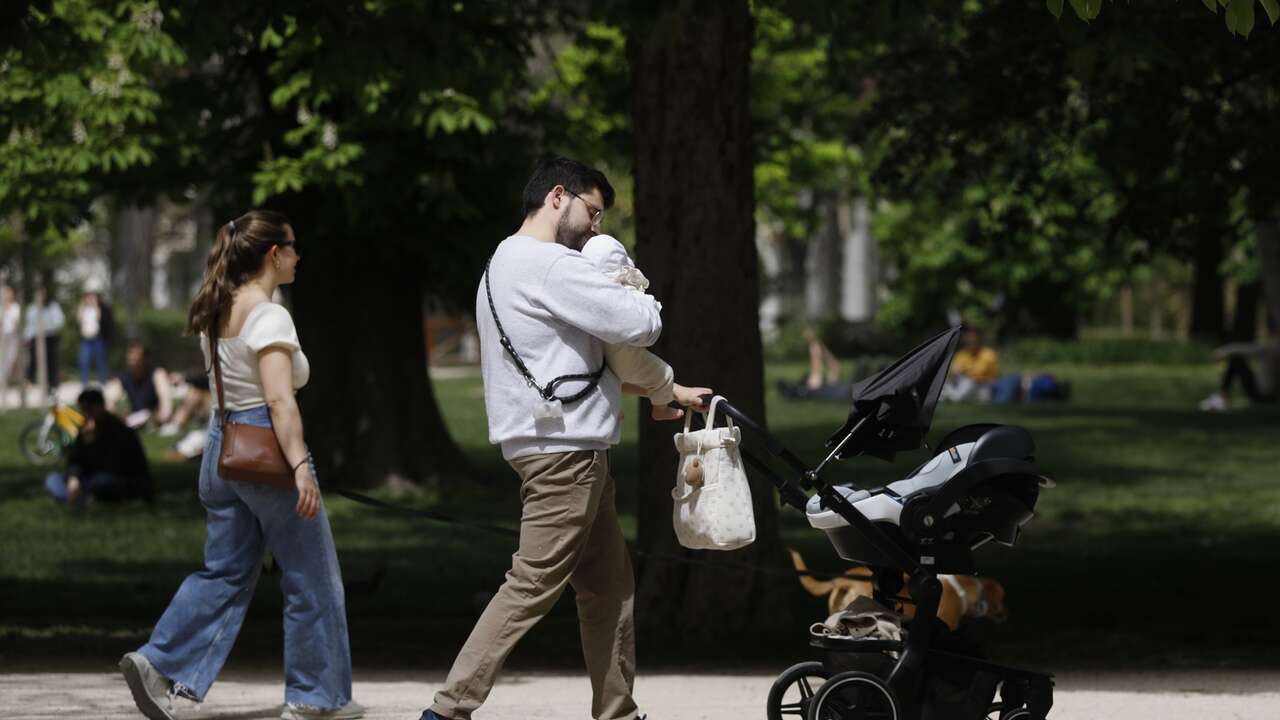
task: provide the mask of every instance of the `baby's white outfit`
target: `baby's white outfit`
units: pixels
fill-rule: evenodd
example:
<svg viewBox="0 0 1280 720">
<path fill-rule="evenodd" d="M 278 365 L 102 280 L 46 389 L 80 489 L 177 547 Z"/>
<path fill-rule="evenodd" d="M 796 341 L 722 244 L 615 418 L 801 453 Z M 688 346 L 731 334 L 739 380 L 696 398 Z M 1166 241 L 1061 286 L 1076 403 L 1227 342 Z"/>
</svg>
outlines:
<svg viewBox="0 0 1280 720">
<path fill-rule="evenodd" d="M 619 344 L 605 344 L 605 355 L 610 370 L 623 382 L 643 388 L 646 395 L 654 405 L 665 405 L 675 400 L 672 390 L 674 379 L 672 368 L 660 358 L 642 347 Z M 621 242 L 609 235 L 597 235 L 590 239 L 581 250 L 582 254 L 608 276 L 623 286 L 643 294 L 649 286 L 649 281 L 635 265 Z"/>
</svg>

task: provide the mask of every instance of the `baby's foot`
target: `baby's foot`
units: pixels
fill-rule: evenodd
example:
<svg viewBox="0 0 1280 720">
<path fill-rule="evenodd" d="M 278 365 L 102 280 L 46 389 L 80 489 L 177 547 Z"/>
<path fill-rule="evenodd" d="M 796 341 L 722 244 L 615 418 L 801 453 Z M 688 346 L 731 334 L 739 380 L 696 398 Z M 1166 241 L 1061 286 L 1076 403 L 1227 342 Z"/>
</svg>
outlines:
<svg viewBox="0 0 1280 720">
<path fill-rule="evenodd" d="M 683 417 L 684 411 L 680 409 L 675 408 L 665 405 L 655 405 L 652 407 L 651 418 L 657 421 L 667 421 L 679 419 Z"/>
</svg>

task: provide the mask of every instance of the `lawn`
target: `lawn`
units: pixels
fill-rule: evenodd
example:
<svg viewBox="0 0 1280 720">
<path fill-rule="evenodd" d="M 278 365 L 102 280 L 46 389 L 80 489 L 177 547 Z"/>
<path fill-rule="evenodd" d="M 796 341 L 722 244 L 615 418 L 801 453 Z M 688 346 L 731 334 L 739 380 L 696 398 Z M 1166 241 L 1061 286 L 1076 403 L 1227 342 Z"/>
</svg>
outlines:
<svg viewBox="0 0 1280 720">
<path fill-rule="evenodd" d="M 1194 405 L 1214 384 L 1213 368 L 1201 366 L 1059 365 L 1047 368 L 1073 381 L 1074 397 L 1066 404 L 992 407 L 950 404 L 939 409 L 932 438 L 968 422 L 989 421 L 1022 424 L 1036 436 L 1041 466 L 1060 483 L 1045 495 L 1019 547 L 980 550 L 979 569 L 1006 584 L 1012 619 L 1002 626 L 975 625 L 993 656 L 1052 667 L 1230 666 L 1275 664 L 1280 622 L 1270 610 L 1280 535 L 1279 412 L 1263 408 L 1205 416 Z M 17 451 L 16 433 L 34 415 L 14 412 L 0 415 L 0 502 L 0 667 L 62 666 L 69 658 L 98 667 L 141 641 L 184 575 L 200 565 L 204 518 L 195 494 L 196 466 L 159 460 L 167 441 L 146 436 L 160 490 L 158 506 L 96 507 L 73 513 L 48 501 L 40 486 L 42 471 L 27 466 Z M 484 599 L 500 582 L 513 544 L 505 538 L 372 511 L 344 499 L 327 499 L 347 582 L 353 646 L 357 664 L 442 668 L 452 657 Z M 445 493 L 402 493 L 396 500 L 500 524 L 517 517 L 513 477 L 486 440 L 478 377 L 461 377 L 434 382 L 452 434 L 489 480 Z M 768 421 L 789 448 L 816 463 L 825 439 L 843 420 L 841 405 L 781 400 L 770 390 Z M 511 659 L 518 666 L 574 666 L 580 663 L 572 604 L 564 602 Z M 234 658 L 277 664 L 280 644 L 279 591 L 264 575 Z M 741 637 L 737 651 L 750 664 L 781 667 L 805 652 L 803 627 L 823 613 L 824 604 L 803 594 L 795 584 L 796 644 L 762 648 Z M 631 410 L 614 461 L 626 531 L 634 533 L 637 413 Z M 794 512 L 783 513 L 784 542 L 801 550 L 815 568 L 838 569 L 842 565 L 823 537 Z M 920 455 L 904 454 L 893 464 L 863 459 L 837 466 L 830 477 L 869 485 L 889 481 L 919 463 Z M 802 374 L 797 365 L 769 366 L 768 383 Z M 673 661 L 661 648 L 641 647 L 642 660 Z"/>
</svg>

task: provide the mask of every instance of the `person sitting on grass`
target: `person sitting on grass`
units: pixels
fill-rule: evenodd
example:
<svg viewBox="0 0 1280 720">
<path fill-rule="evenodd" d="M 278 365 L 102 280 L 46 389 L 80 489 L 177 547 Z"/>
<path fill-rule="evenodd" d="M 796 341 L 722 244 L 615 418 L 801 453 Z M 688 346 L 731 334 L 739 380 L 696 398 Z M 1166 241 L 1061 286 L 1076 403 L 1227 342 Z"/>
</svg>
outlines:
<svg viewBox="0 0 1280 720">
<path fill-rule="evenodd" d="M 941 392 L 942 399 L 954 401 L 976 400 L 985 402 L 990 399 L 991 386 L 999 376 L 999 360 L 996 351 L 984 345 L 982 335 L 978 329 L 970 327 L 965 329 L 962 335 L 961 346 L 955 353 L 947 380 Z"/>
<path fill-rule="evenodd" d="M 125 370 L 106 387 L 110 400 L 109 405 L 113 411 L 117 409 L 121 398 L 127 398 L 129 405 L 129 414 L 124 418 L 129 427 L 138 428 L 151 423 L 161 427 L 169 422 L 173 411 L 172 392 L 167 372 L 162 368 L 154 367 L 150 364 L 146 347 L 140 340 L 130 340 L 127 346 Z"/>
<path fill-rule="evenodd" d="M 102 393 L 96 389 L 87 389 L 80 393 L 77 402 L 86 420 L 70 449 L 65 473 L 51 473 L 46 479 L 46 487 L 56 501 L 74 505 L 82 504 L 88 497 L 100 502 L 118 502 L 139 498 L 149 503 L 154 502 L 154 493 L 148 463 L 137 435 L 120 418 L 107 411 Z"/>
<path fill-rule="evenodd" d="M 1267 341 L 1259 343 L 1233 343 L 1217 348 L 1214 352 L 1215 359 L 1226 362 L 1219 389 L 1199 403 L 1200 410 L 1209 412 L 1226 410 L 1234 387 L 1237 383 L 1251 403 L 1271 403 L 1277 400 L 1277 385 L 1280 381 L 1280 336 L 1276 336 Z M 1251 363 L 1251 359 L 1257 362 L 1257 371 Z"/>
<path fill-rule="evenodd" d="M 802 382 L 777 381 L 778 394 L 787 399 L 810 399 L 847 401 L 851 398 L 852 384 L 840 381 L 841 369 L 839 360 L 810 327 L 806 327 L 803 332 L 807 347 L 809 359 L 809 371 Z"/>
</svg>

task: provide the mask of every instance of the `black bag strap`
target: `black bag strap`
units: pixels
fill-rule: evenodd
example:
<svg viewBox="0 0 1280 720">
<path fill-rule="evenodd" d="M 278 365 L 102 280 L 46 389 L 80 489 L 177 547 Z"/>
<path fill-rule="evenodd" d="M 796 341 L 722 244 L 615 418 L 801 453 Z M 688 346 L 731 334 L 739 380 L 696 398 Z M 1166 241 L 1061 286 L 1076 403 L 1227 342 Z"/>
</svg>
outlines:
<svg viewBox="0 0 1280 720">
<path fill-rule="evenodd" d="M 544 400 L 557 400 L 564 404 L 575 402 L 583 398 L 597 387 L 600 379 L 607 367 L 605 361 L 597 371 L 589 373 L 564 375 L 553 379 L 544 387 L 538 383 L 516 350 L 505 332 L 498 316 L 492 294 L 489 276 L 489 267 L 492 260 L 491 256 L 486 262 L 484 274 L 486 292 L 492 316 L 500 338 L 500 342 L 529 386 L 537 390 Z M 556 387 L 564 382 L 587 380 L 587 386 L 571 396 L 563 398 L 554 395 Z"/>
</svg>

